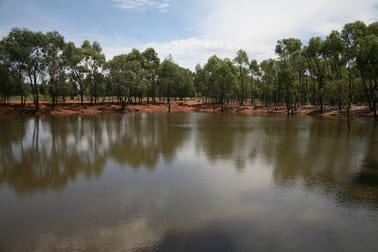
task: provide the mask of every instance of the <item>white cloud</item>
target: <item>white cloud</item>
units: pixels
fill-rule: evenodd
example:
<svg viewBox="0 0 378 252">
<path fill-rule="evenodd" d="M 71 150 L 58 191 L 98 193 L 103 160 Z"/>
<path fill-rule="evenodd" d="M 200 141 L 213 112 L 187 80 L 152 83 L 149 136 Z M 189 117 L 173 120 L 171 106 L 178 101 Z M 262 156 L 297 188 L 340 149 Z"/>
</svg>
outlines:
<svg viewBox="0 0 378 252">
<path fill-rule="evenodd" d="M 334 30 L 340 30 L 345 23 L 354 21 L 360 19 L 366 22 L 369 18 L 377 16 L 377 9 L 373 7 L 377 2 L 373 0 L 350 0 L 346 2 L 343 0 L 320 0 L 314 1 L 292 0 L 266 0 L 262 1 L 252 0 L 237 0 L 233 1 L 223 0 L 209 0 L 213 2 L 214 8 L 209 14 L 203 23 L 202 37 L 214 40 L 230 41 L 237 42 L 240 46 L 245 48 L 262 47 L 267 44 L 273 49 L 277 40 L 287 37 L 297 37 L 303 39 L 308 39 L 308 36 L 325 35 Z"/>
<path fill-rule="evenodd" d="M 194 38 L 188 38 L 190 39 L 185 39 L 166 42 L 153 42 L 141 44 L 137 44 L 123 47 L 104 48 L 104 52 L 110 60 L 113 56 L 130 52 L 132 48 L 136 48 L 142 51 L 150 47 L 154 48 L 158 52 L 159 56 L 162 60 L 170 55 L 172 55 L 174 61 L 187 68 L 193 69 L 197 63 L 203 63 L 211 56 L 215 54 L 221 57 L 233 57 L 234 53 L 240 48 L 235 44 L 221 41 L 206 40 Z"/>
<path fill-rule="evenodd" d="M 119 8 L 128 9 L 143 10 L 147 10 L 154 9 L 159 11 L 160 12 L 167 12 L 168 8 L 171 6 L 171 2 L 168 0 L 114 0 L 114 6 Z"/>
<path fill-rule="evenodd" d="M 198 34 L 194 37 L 164 42 L 154 42 L 130 45 L 124 48 L 104 49 L 112 55 L 119 51 L 127 52 L 134 47 L 143 50 L 148 47 L 154 47 L 158 52 L 160 57 L 163 58 L 171 54 L 176 62 L 185 67 L 193 69 L 197 63 L 205 63 L 208 57 L 215 54 L 221 57 L 233 58 L 239 49 L 244 49 L 248 52 L 249 57 L 260 61 L 274 56 L 274 50 L 277 40 L 290 37 L 300 38 L 305 44 L 311 36 L 325 36 L 333 30 L 341 30 L 344 24 L 358 20 L 370 23 L 378 16 L 377 1 L 373 0 L 329 0 L 306 1 L 300 0 L 266 0 L 262 1 L 256 0 L 204 0 L 203 5 L 210 6 L 200 17 L 196 16 L 188 25 L 196 28 Z M 186 11 L 190 13 L 191 9 Z"/>
<path fill-rule="evenodd" d="M 157 37 L 148 41 L 140 41 L 140 37 L 150 36 L 148 25 L 138 30 L 140 36 L 122 31 L 117 34 L 110 35 L 103 31 L 107 29 L 105 21 L 98 29 L 76 32 L 76 26 L 65 24 L 56 15 L 52 16 L 48 14 L 33 16 L 33 21 L 38 20 L 38 24 L 30 27 L 34 30 L 53 30 L 60 26 L 59 31 L 66 35 L 66 40 L 73 40 L 80 45 L 84 39 L 95 40 L 100 42 L 108 59 L 119 53 L 128 53 L 133 47 L 143 50 L 147 47 L 152 46 L 158 51 L 161 59 L 171 54 L 176 62 L 186 67 L 193 69 L 197 63 L 205 63 L 208 57 L 215 54 L 221 57 L 228 57 L 233 58 L 238 49 L 245 49 L 248 53 L 250 58 L 261 60 L 274 56 L 274 48 L 277 40 L 289 37 L 296 37 L 306 43 L 311 36 L 325 36 L 332 30 L 340 30 L 345 23 L 361 20 L 367 23 L 377 21 L 378 13 L 377 0 L 260 0 L 207 0 L 177 1 L 173 4 L 173 0 L 112 0 L 113 6 L 130 10 L 152 10 L 161 12 L 172 11 L 172 15 L 164 15 L 164 18 L 175 18 L 171 22 L 173 30 L 178 27 L 190 35 L 178 37 L 178 34 L 171 34 L 176 40 L 168 41 L 163 37 Z M 17 23 L 0 25 L 0 37 L 5 36 L 13 26 L 24 26 L 32 21 L 20 19 Z M 165 31 L 161 24 L 167 25 L 168 21 L 160 22 L 158 18 L 153 20 L 144 12 L 146 23 L 156 22 L 158 29 Z M 42 13 L 39 9 L 33 13 Z"/>
<path fill-rule="evenodd" d="M 268 58 L 272 55 L 273 49 L 264 45 L 260 45 L 252 48 L 243 46 L 236 41 L 228 40 L 202 39 L 194 38 L 187 39 L 177 40 L 164 43 L 156 43 L 156 42 L 144 44 L 143 47 L 152 47 L 156 49 L 161 57 L 164 58 L 171 54 L 176 62 L 187 68 L 194 69 L 195 65 L 199 63 L 204 64 L 210 56 L 215 55 L 222 58 L 234 58 L 236 53 L 240 49 L 245 49 L 249 55 L 262 59 Z"/>
<path fill-rule="evenodd" d="M 154 48 L 158 53 L 161 60 L 162 60 L 170 55 L 172 55 L 174 61 L 178 63 L 180 66 L 194 70 L 196 64 L 204 64 L 210 56 L 215 55 L 222 58 L 233 58 L 239 49 L 245 49 L 249 55 L 254 55 L 256 59 L 262 60 L 271 57 L 273 52 L 273 49 L 267 46 L 248 48 L 241 47 L 238 43 L 227 42 L 223 41 L 208 40 L 195 38 L 188 38 L 190 39 L 185 39 L 166 42 L 154 42 L 142 44 L 138 44 L 122 47 L 105 47 L 104 52 L 109 60 L 114 56 L 120 54 L 129 53 L 133 48 L 137 48 L 138 50 L 142 51 L 150 47 Z"/>
</svg>

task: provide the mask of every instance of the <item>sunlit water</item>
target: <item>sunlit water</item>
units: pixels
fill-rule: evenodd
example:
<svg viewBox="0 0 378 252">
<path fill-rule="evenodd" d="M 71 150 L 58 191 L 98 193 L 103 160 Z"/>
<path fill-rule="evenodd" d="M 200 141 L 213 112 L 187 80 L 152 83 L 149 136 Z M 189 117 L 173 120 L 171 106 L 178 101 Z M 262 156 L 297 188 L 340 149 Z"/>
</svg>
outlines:
<svg viewBox="0 0 378 252">
<path fill-rule="evenodd" d="M 0 251 L 378 251 L 378 131 L 370 119 L 355 120 L 349 133 L 344 121 L 309 118 L 276 118 L 241 116 L 237 115 L 156 113 L 152 114 L 134 114 L 42 119 L 22 119 L 0 122 Z"/>
</svg>

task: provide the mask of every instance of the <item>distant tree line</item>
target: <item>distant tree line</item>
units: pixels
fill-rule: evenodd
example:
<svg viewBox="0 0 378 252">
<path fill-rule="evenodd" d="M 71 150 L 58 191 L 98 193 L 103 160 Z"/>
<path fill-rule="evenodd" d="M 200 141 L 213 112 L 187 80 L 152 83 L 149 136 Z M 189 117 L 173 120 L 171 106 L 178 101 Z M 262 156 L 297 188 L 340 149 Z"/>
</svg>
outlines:
<svg viewBox="0 0 378 252">
<path fill-rule="evenodd" d="M 63 36 L 56 32 L 49 32 L 45 34 L 41 32 L 35 32 L 25 29 L 14 28 L 8 35 L 0 41 L 0 94 L 2 103 L 7 103 L 12 96 L 19 96 L 21 104 L 25 104 L 28 96 L 32 96 L 36 111 L 39 111 L 40 95 L 50 96 L 52 106 L 56 105 L 59 98 L 72 97 L 79 97 L 82 104 L 86 98 L 93 104 L 104 102 L 107 97 L 121 104 L 123 108 L 129 103 L 141 101 L 146 97 L 148 102 L 156 102 L 156 97 L 164 98 L 170 101 L 171 97 L 177 98 L 194 97 L 194 87 L 192 73 L 187 69 L 182 68 L 169 57 L 162 62 L 153 48 L 148 48 L 143 53 L 134 48 L 130 53 L 116 56 L 110 61 L 106 61 L 105 56 L 99 43 L 86 41 L 78 48 L 73 42 L 65 42 Z"/>
<path fill-rule="evenodd" d="M 253 59 L 249 59 L 245 50 L 239 50 L 234 59 L 222 59 L 215 55 L 210 57 L 203 66 L 197 65 L 194 72 L 179 66 L 169 57 L 161 62 L 154 48 L 149 48 L 142 52 L 134 48 L 130 53 L 118 55 L 107 61 L 99 43 L 86 41 L 78 48 L 73 42 L 65 42 L 64 37 L 57 32 L 45 33 L 16 28 L 0 41 L 0 94 L 2 103 L 7 103 L 10 97 L 19 96 L 21 104 L 25 104 L 27 97 L 32 97 L 37 112 L 41 95 L 51 97 L 51 103 L 54 107 L 60 99 L 79 97 L 82 104 L 86 99 L 93 104 L 110 99 L 125 108 L 129 103 L 146 101 L 153 104 L 159 99 L 164 99 L 169 105 L 172 98 L 199 97 L 214 104 L 220 105 L 222 112 L 229 103 L 258 105 L 262 104 L 276 107 L 285 104 L 288 115 L 293 114 L 298 105 L 309 104 L 318 105 L 321 112 L 326 104 L 336 106 L 350 114 L 351 104 L 366 103 L 377 121 L 378 71 L 378 21 L 367 25 L 361 21 L 345 24 L 341 31 L 332 31 L 326 38 L 312 37 L 306 46 L 299 39 L 293 38 L 278 40 L 275 50 L 278 58 L 264 60 L 260 63 Z"/>
<path fill-rule="evenodd" d="M 377 107 L 378 87 L 377 83 L 378 71 L 378 22 L 367 25 L 360 21 L 345 24 L 341 32 L 333 31 L 325 38 L 315 37 L 310 39 L 308 45 L 304 46 L 300 40 L 295 38 L 282 39 L 278 41 L 275 50 L 278 58 L 265 60 L 258 64 L 256 60 L 250 60 L 244 50 L 239 50 L 233 60 L 220 58 L 216 56 L 210 57 L 204 66 L 196 65 L 194 81 L 197 94 L 210 99 L 218 103 L 223 107 L 225 103 L 236 101 L 242 105 L 248 101 L 254 106 L 258 102 L 276 107 L 282 104 L 286 105 L 288 115 L 293 114 L 298 105 L 310 104 L 318 105 L 322 113 L 325 104 L 337 106 L 349 114 L 351 105 L 361 103 L 368 104 L 369 110 L 374 111 L 375 120 L 377 121 Z"/>
</svg>

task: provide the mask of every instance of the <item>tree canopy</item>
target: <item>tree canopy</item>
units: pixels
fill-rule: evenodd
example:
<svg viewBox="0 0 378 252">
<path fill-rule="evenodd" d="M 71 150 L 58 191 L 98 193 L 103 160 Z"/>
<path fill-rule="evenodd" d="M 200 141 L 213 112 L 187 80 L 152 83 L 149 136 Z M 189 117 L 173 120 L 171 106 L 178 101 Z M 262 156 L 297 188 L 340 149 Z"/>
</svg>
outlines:
<svg viewBox="0 0 378 252">
<path fill-rule="evenodd" d="M 85 40 L 80 47 L 71 42 L 66 42 L 63 36 L 56 31 L 44 33 L 17 28 L 12 29 L 10 33 L 0 41 L 0 90 L 1 102 L 6 103 L 10 97 L 19 96 L 21 104 L 25 104 L 27 98 L 32 97 L 36 110 L 39 109 L 40 96 L 50 96 L 52 106 L 56 105 L 59 98 L 69 97 L 79 97 L 81 103 L 88 101 L 93 104 L 107 100 L 118 102 L 124 109 L 129 103 L 146 101 L 154 103 L 163 100 L 170 104 L 171 99 L 182 99 L 186 97 L 200 97 L 205 101 L 221 106 L 222 112 L 229 103 L 254 106 L 258 104 L 275 106 L 286 105 L 288 114 L 293 114 L 297 106 L 305 104 L 318 105 L 321 112 L 326 105 L 336 105 L 348 112 L 352 104 L 366 103 L 377 119 L 378 73 L 378 21 L 367 25 L 360 21 L 345 24 L 341 31 L 331 31 L 327 37 L 312 37 L 307 44 L 296 38 L 285 38 L 278 41 L 274 50 L 278 58 L 264 60 L 260 62 L 248 56 L 247 52 L 242 49 L 238 50 L 233 59 L 222 59 L 215 55 L 211 56 L 203 66 L 197 65 L 193 72 L 178 65 L 171 57 L 161 60 L 153 47 L 141 52 L 135 48 L 130 52 L 115 56 L 107 62 L 99 42 Z"/>
</svg>

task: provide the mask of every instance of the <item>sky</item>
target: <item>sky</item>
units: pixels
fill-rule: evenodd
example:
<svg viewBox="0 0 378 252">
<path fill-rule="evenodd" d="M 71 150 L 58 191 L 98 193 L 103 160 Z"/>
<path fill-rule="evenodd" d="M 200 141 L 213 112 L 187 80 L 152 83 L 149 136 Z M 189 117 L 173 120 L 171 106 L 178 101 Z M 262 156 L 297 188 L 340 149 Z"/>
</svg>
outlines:
<svg viewBox="0 0 378 252">
<path fill-rule="evenodd" d="M 246 50 L 250 59 L 261 61 L 265 59 L 275 57 L 274 49 L 278 40 L 292 37 L 301 39 L 304 44 L 313 36 L 325 37 L 333 30 L 341 30 L 344 24 L 358 20 L 363 21 L 367 24 L 378 21 L 378 0 L 215 0 L 0 0 L 0 38 L 6 36 L 13 27 L 25 28 L 35 31 L 57 31 L 63 35 L 66 41 L 73 41 L 79 47 L 84 40 L 98 41 L 102 47 L 107 59 L 111 60 L 113 56 L 130 52 L 134 47 L 142 51 L 149 47 L 153 47 L 158 53 L 161 59 L 172 56 L 174 61 L 186 68 L 194 69 L 197 63 L 205 64 L 208 58 L 215 54 L 222 58 L 234 58 L 239 49 Z"/>
</svg>

